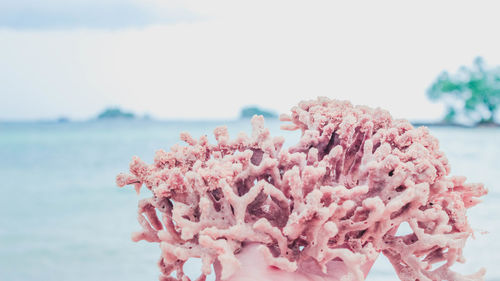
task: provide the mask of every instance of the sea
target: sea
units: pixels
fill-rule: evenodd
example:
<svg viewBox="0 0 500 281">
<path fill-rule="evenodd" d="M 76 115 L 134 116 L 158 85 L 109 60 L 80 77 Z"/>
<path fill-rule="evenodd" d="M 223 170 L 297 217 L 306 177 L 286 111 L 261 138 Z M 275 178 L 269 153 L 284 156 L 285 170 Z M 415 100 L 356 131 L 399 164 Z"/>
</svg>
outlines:
<svg viewBox="0 0 500 281">
<path fill-rule="evenodd" d="M 158 245 L 142 241 L 137 243 L 131 242 L 131 233 L 140 229 L 137 219 L 137 203 L 139 198 L 149 197 L 147 188 L 138 196 L 131 187 L 118 188 L 115 184 L 115 176 L 120 172 L 127 172 L 130 160 L 135 154 L 150 164 L 157 149 L 168 150 L 173 144 L 180 143 L 179 134 L 185 131 L 190 132 L 195 138 L 205 134 L 214 143 L 213 128 L 226 124 L 232 138 L 242 131 L 251 134 L 250 120 L 218 121 L 188 121 L 110 120 L 106 121 L 67 122 L 0 122 L 0 281 L 62 281 L 66 280 L 83 281 L 95 280 L 118 281 L 136 281 L 157 280 L 159 273 L 156 263 L 160 254 Z M 470 128 L 430 127 L 431 133 L 439 139 L 441 148 L 447 156 L 452 168 L 451 175 L 466 175 L 469 182 L 483 182 L 490 191 L 481 204 L 470 209 L 468 215 L 470 223 L 475 230 L 475 239 L 469 239 L 463 252 L 468 262 L 454 266 L 455 270 L 462 273 L 474 273 L 482 267 L 487 269 L 486 280 L 500 280 L 500 166 L 500 128 Z M 368 281 L 399 280 L 386 257 L 380 256 L 367 278 Z M 270 120 L 265 123 L 273 135 L 283 135 L 286 139 L 285 146 L 293 144 L 299 137 L 299 132 L 281 131 L 279 120 Z M 193 261 L 187 265 L 189 275 L 195 276 L 200 265 Z"/>
</svg>

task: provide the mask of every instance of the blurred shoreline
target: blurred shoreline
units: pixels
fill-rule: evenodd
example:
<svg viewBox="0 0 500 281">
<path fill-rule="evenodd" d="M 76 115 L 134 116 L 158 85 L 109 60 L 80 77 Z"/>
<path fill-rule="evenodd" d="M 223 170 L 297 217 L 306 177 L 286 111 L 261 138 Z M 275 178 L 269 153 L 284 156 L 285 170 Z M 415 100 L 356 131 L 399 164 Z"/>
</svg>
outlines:
<svg viewBox="0 0 500 281">
<path fill-rule="evenodd" d="M 81 124 L 104 123 L 108 124 L 117 123 L 164 123 L 168 124 L 177 123 L 181 124 L 184 123 L 218 123 L 223 126 L 226 123 L 235 123 L 239 122 L 250 121 L 250 118 L 215 119 L 208 118 L 204 119 L 164 119 L 142 118 L 111 118 L 107 119 L 89 119 L 85 120 L 55 119 L 29 120 L 0 120 L 0 124 L 4 125 L 13 124 Z M 414 127 L 419 127 L 423 126 L 427 127 L 450 128 L 462 128 L 466 129 L 483 128 L 500 128 L 500 124 L 496 123 L 491 123 L 471 125 L 457 123 L 441 122 L 439 121 L 435 122 L 409 121 Z M 282 122 L 277 118 L 265 118 L 266 122 Z"/>
<path fill-rule="evenodd" d="M 165 123 L 222 123 L 220 124 L 248 121 L 255 115 L 262 115 L 267 122 L 279 121 L 279 115 L 275 110 L 263 108 L 257 105 L 249 105 L 241 108 L 239 117 L 233 118 L 195 118 L 191 119 L 181 118 L 166 118 L 164 119 L 156 118 L 147 113 L 140 115 L 132 111 L 122 110 L 119 106 L 107 107 L 99 113 L 92 117 L 84 119 L 71 119 L 70 117 L 62 115 L 53 118 L 18 120 L 0 120 L 0 124 L 10 123 L 11 124 L 20 124 L 24 123 L 31 124 L 45 124 L 84 123 L 108 123 L 117 122 L 121 123 L 126 122 Z M 464 123 L 449 121 L 445 119 L 439 120 L 435 119 L 419 120 L 407 120 L 415 127 L 425 126 L 426 127 L 473 128 L 499 128 L 500 124 L 493 121 L 472 123 Z"/>
</svg>

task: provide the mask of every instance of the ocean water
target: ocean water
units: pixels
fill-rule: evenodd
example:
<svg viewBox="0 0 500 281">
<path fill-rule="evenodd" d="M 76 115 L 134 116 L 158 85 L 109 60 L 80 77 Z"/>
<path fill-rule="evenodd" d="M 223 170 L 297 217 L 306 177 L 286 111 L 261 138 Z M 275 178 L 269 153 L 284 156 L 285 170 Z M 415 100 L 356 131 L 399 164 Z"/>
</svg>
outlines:
<svg viewBox="0 0 500 281">
<path fill-rule="evenodd" d="M 207 133 L 213 142 L 212 130 L 218 125 L 227 124 L 232 138 L 240 131 L 251 133 L 249 121 L 238 121 L 182 122 L 120 121 L 65 123 L 0 123 L 0 280 L 43 280 L 47 281 L 72 280 L 78 281 L 101 280 L 114 281 L 157 280 L 158 270 L 156 265 L 159 255 L 158 245 L 143 242 L 133 243 L 130 239 L 131 232 L 139 230 L 136 211 L 138 198 L 132 188 L 117 188 L 113 182 L 117 173 L 128 170 L 128 163 L 134 154 L 151 163 L 155 151 L 161 148 L 167 150 L 176 142 L 181 131 L 189 131 L 195 138 Z M 463 273 L 473 273 L 481 267 L 487 267 L 486 280 L 500 280 L 500 268 L 497 264 L 500 259 L 500 185 L 497 179 L 500 175 L 500 129 L 490 129 L 430 128 L 431 132 L 440 140 L 441 148 L 447 155 L 454 175 L 467 175 L 470 182 L 484 182 L 490 192 L 481 204 L 471 209 L 468 214 L 473 228 L 477 230 L 475 240 L 470 239 L 465 249 L 466 264 L 455 266 L 456 270 Z M 377 261 L 368 277 L 369 281 L 398 280 L 391 266 L 382 255 Z M 285 136 L 289 145 L 298 139 L 298 132 L 279 132 L 279 121 L 269 121 L 265 124 L 270 128 L 272 134 Z M 190 272 L 197 272 L 195 265 L 191 264 Z M 138 197 L 150 196 L 146 191 Z"/>
</svg>

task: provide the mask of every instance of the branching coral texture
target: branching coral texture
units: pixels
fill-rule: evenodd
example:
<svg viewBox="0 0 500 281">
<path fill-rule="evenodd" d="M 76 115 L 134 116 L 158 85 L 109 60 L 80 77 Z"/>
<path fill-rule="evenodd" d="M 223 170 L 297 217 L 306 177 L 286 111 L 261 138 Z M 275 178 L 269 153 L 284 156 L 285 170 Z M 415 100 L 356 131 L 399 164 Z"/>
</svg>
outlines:
<svg viewBox="0 0 500 281">
<path fill-rule="evenodd" d="M 253 131 L 250 137 L 242 133 L 230 140 L 226 127 L 217 127 L 214 132 L 218 144 L 210 144 L 204 135 L 197 141 L 185 132 L 180 137 L 188 146 L 174 145 L 169 152 L 158 150 L 153 164 L 149 165 L 134 157 L 130 165 L 130 174 L 121 174 L 116 178 L 119 186 L 134 185 L 138 193 L 143 184 L 152 191 L 154 197 L 140 201 L 138 218 L 143 230 L 133 235 L 133 241 L 143 240 L 160 243 L 162 254 L 159 263 L 163 280 L 190 280 L 183 272 L 183 264 L 190 258 L 202 258 L 201 276 L 196 280 L 203 280 L 211 272 L 212 264 L 217 261 L 222 265 L 222 280 L 232 275 L 240 264 L 235 255 L 247 242 L 261 243 L 260 249 L 269 264 L 293 273 L 305 259 L 314 259 L 324 271 L 328 262 L 335 259 L 344 261 L 350 271 L 349 280 L 364 280 L 360 265 L 380 251 L 390 260 L 401 280 L 483 280 L 484 269 L 473 275 L 463 276 L 448 269 L 456 262 L 463 262 L 462 249 L 472 230 L 467 222 L 466 209 L 479 203 L 478 198 L 487 192 L 481 184 L 467 184 L 464 177 L 448 177 L 449 167 L 446 157 L 438 148 L 438 142 L 424 127 L 414 128 L 406 120 L 393 120 L 387 111 L 361 106 L 353 106 L 348 102 L 320 98 L 316 100 L 302 102 L 292 109 L 291 115 L 282 115 L 280 120 L 290 122 L 282 129 L 303 131 L 299 143 L 287 149 L 282 149 L 284 138 L 271 136 L 262 116 L 252 118 Z M 412 229 L 412 234 L 397 236 L 395 231 L 402 222 L 407 222 Z M 439 266 L 432 265 L 445 261 Z"/>
</svg>

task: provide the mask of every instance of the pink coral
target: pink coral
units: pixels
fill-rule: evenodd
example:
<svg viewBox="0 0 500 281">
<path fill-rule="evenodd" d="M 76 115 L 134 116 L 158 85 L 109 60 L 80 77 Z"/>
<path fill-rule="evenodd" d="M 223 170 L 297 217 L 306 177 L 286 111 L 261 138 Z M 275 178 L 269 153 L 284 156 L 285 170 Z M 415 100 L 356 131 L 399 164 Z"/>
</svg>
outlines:
<svg viewBox="0 0 500 281">
<path fill-rule="evenodd" d="M 381 252 L 390 260 L 401 280 L 482 280 L 484 269 L 473 275 L 463 276 L 448 269 L 456 262 L 463 262 L 462 249 L 472 230 L 467 222 L 466 209 L 479 203 L 478 198 L 487 192 L 481 184 L 467 184 L 464 177 L 448 177 L 449 167 L 446 157 L 438 148 L 438 142 L 424 127 L 414 128 L 405 120 L 393 120 L 387 111 L 361 106 L 353 106 L 348 102 L 320 98 L 316 100 L 302 102 L 292 109 L 291 115 L 282 115 L 280 120 L 292 122 L 282 128 L 289 130 L 301 129 L 302 133 L 299 143 L 287 149 L 282 148 L 284 141 L 282 137 L 271 137 L 262 116 L 252 118 L 253 131 L 251 137 L 242 133 L 235 139 L 230 139 L 226 127 L 215 128 L 216 145 L 210 144 L 205 135 L 196 141 L 186 132 L 180 136 L 189 146 L 173 146 L 169 152 L 158 150 L 153 164 L 149 165 L 134 157 L 130 165 L 130 175 L 121 174 L 116 178 L 119 186 L 133 184 L 138 192 L 142 184 L 152 191 L 153 197 L 139 202 L 139 220 L 143 230 L 133 235 L 133 241 L 143 240 L 160 243 L 162 255 L 159 264 L 162 274 L 161 280 L 190 280 L 183 272 L 183 264 L 190 258 L 202 258 L 201 276 L 196 280 L 205 280 L 215 262 L 219 262 L 222 268 L 221 280 L 225 280 L 237 270 L 240 264 L 235 255 L 248 243 L 258 243 L 267 263 L 280 269 L 293 272 L 305 261 L 313 260 L 325 272 L 327 263 L 333 260 L 343 260 L 350 272 L 348 276 L 351 280 L 364 280 L 361 265 Z M 397 237 L 396 230 L 402 222 L 407 222 L 414 233 Z M 432 265 L 444 261 L 443 265 L 437 267 Z"/>
</svg>

